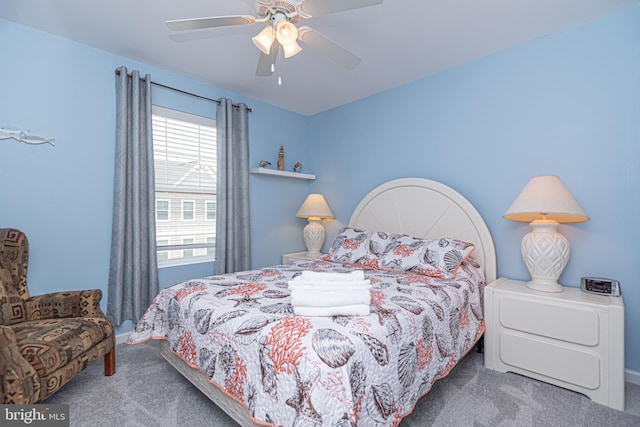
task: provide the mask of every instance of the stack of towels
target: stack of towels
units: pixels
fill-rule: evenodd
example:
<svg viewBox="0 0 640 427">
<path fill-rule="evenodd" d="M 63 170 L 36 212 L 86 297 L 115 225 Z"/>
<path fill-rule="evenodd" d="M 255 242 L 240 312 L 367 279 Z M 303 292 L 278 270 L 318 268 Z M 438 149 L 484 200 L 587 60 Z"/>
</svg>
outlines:
<svg viewBox="0 0 640 427">
<path fill-rule="evenodd" d="M 370 291 L 371 287 L 370 280 L 365 280 L 363 271 L 359 270 L 348 273 L 334 273 L 306 271 L 288 282 L 288 287 L 291 292 L 291 302 L 295 314 L 303 316 L 338 316 L 357 315 L 362 316 L 370 314 L 371 295 Z"/>
</svg>

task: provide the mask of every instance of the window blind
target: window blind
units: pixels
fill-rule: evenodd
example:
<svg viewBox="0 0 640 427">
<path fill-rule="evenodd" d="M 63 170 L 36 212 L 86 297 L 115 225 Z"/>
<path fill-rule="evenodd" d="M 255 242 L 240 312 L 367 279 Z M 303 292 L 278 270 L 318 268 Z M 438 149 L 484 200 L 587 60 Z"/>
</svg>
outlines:
<svg viewBox="0 0 640 427">
<path fill-rule="evenodd" d="M 159 265 L 171 265 L 214 260 L 215 230 L 215 220 L 212 222 L 212 209 L 215 213 L 216 172 L 216 160 L 217 152 L 215 119 L 208 118 L 161 107 L 153 106 L 152 115 L 156 198 L 157 238 L 159 258 Z"/>
<path fill-rule="evenodd" d="M 156 191 L 176 191 L 215 194 L 216 188 L 216 160 L 217 152 L 215 120 L 159 107 L 153 107 L 153 136 L 156 184 Z"/>
</svg>

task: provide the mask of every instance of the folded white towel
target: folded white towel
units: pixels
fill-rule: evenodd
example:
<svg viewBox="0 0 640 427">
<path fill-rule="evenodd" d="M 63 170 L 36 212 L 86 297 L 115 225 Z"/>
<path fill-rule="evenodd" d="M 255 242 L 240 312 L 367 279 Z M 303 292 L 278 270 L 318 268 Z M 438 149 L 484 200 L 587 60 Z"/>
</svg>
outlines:
<svg viewBox="0 0 640 427">
<path fill-rule="evenodd" d="M 292 307 L 296 315 L 313 317 L 318 316 L 366 316 L 370 314 L 370 306 L 363 304 L 357 304 L 353 305 L 348 305 L 328 307 L 318 307 L 296 306 Z"/>
<path fill-rule="evenodd" d="M 345 290 L 338 290 L 324 291 L 301 289 L 294 289 L 291 293 L 291 303 L 293 306 L 322 307 L 330 307 L 359 304 L 370 305 L 371 299 L 371 292 L 367 289 Z"/>
<path fill-rule="evenodd" d="M 318 272 L 314 271 L 304 270 L 300 277 L 305 280 L 342 281 L 360 281 L 364 280 L 364 272 L 361 270 L 357 270 L 346 273 Z"/>
<path fill-rule="evenodd" d="M 345 281 L 323 280 L 306 280 L 302 279 L 299 276 L 288 282 L 288 290 L 300 289 L 331 290 L 343 290 L 370 289 L 371 287 L 369 279 L 357 281 Z"/>
</svg>

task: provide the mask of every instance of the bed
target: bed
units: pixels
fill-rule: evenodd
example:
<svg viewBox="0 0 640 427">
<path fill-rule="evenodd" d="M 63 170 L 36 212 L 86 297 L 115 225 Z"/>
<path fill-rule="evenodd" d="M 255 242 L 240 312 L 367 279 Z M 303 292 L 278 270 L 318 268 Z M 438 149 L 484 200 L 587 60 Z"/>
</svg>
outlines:
<svg viewBox="0 0 640 427">
<path fill-rule="evenodd" d="M 135 343 L 153 339 L 160 340 L 160 353 L 179 371 L 240 425 L 311 426 L 396 425 L 412 411 L 418 399 L 429 391 L 435 381 L 445 376 L 481 337 L 484 330 L 482 287 L 496 278 L 495 250 L 489 230 L 478 212 L 466 198 L 444 184 L 423 178 L 404 178 L 382 184 L 365 196 L 353 212 L 348 225 L 339 231 L 328 255 L 316 260 L 187 281 L 162 290 L 137 325 L 127 343 Z M 315 317 L 296 316 L 292 311 L 287 283 L 304 271 L 343 273 L 360 269 L 371 283 L 371 313 L 367 316 L 337 316 Z M 426 271 L 423 262 L 410 257 L 419 252 L 424 255 L 419 259 L 430 262 Z"/>
</svg>

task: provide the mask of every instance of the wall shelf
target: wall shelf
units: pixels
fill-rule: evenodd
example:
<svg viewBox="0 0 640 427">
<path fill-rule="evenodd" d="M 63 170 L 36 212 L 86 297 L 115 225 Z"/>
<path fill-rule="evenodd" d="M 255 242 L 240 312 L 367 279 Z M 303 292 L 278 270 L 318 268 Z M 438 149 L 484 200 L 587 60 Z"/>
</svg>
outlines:
<svg viewBox="0 0 640 427">
<path fill-rule="evenodd" d="M 252 168 L 249 173 L 256 174 L 261 174 L 278 176 L 291 178 L 302 179 L 313 180 L 317 177 L 312 174 L 308 174 L 296 172 L 292 172 L 263 168 Z"/>
</svg>

